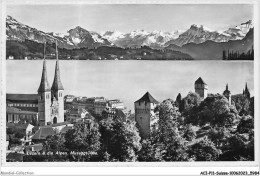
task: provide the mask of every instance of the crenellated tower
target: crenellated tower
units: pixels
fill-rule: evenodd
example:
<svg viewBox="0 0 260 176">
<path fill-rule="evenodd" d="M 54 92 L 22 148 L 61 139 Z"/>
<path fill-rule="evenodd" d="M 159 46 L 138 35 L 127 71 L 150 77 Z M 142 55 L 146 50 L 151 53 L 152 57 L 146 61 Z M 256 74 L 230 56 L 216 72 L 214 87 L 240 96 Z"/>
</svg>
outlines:
<svg viewBox="0 0 260 176">
<path fill-rule="evenodd" d="M 44 44 L 43 64 L 42 75 L 40 85 L 38 89 L 38 110 L 39 124 L 40 126 L 47 125 L 47 122 L 50 122 L 51 118 L 51 108 L 50 110 L 51 102 L 51 91 L 47 78 L 46 62 L 45 57 L 45 46 Z"/>
</svg>

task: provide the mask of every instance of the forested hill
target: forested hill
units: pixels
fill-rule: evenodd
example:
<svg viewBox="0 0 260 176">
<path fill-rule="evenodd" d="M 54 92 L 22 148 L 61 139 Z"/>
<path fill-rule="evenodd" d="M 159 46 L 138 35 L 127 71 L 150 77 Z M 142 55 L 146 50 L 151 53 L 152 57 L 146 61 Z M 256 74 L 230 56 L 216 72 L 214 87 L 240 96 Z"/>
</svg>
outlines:
<svg viewBox="0 0 260 176">
<path fill-rule="evenodd" d="M 59 48 L 59 59 L 70 60 L 136 60 L 134 59 L 141 60 L 190 60 L 194 59 L 189 55 L 179 51 L 167 50 L 161 50 L 153 49 L 147 46 L 144 46 L 140 48 L 123 48 L 107 46 L 101 46 L 101 47 L 89 49 L 91 48 L 69 49 Z M 13 56 L 13 59 L 43 59 L 43 49 L 44 45 L 42 43 L 38 43 L 34 41 L 29 40 L 19 41 L 12 40 L 8 40 L 6 44 L 6 52 L 7 60 L 11 56 Z M 55 59 L 55 43 L 46 43 L 46 59 Z"/>
</svg>

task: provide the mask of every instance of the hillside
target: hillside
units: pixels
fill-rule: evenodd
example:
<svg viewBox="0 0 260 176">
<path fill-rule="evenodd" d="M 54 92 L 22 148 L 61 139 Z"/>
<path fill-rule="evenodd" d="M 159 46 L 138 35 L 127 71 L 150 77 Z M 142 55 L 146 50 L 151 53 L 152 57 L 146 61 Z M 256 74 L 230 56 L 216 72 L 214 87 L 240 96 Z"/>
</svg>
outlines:
<svg viewBox="0 0 260 176">
<path fill-rule="evenodd" d="M 73 49 L 59 48 L 59 58 L 69 60 L 192 60 L 193 58 L 187 54 L 185 54 L 179 51 L 175 51 L 169 50 L 168 51 L 152 49 L 152 48 L 145 46 L 138 48 L 123 48 L 108 46 L 101 46 L 97 48 L 79 48 Z M 30 40 L 20 41 L 15 41 L 11 40 L 7 41 L 6 48 L 7 59 L 12 56 L 16 59 L 24 59 L 25 57 L 30 60 L 33 59 L 43 59 L 43 44 L 35 42 Z M 55 59 L 55 43 L 47 43 L 46 48 L 46 59 Z"/>
</svg>

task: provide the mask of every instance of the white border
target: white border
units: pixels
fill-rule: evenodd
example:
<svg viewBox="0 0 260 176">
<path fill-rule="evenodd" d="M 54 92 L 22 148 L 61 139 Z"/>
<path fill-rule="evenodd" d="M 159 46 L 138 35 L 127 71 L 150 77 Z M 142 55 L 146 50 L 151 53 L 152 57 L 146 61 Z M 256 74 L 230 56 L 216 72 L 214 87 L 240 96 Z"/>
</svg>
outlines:
<svg viewBox="0 0 260 176">
<path fill-rule="evenodd" d="M 189 166 L 194 167 L 204 166 L 211 167 L 245 167 L 243 166 L 252 167 L 259 167 L 259 116 L 259 97 L 259 4 L 260 4 L 259 0 L 202 0 L 198 1 L 194 0 L 187 0 L 183 1 L 179 0 L 143 0 L 139 1 L 135 0 L 111 0 L 107 1 L 103 0 L 96 0 L 92 1 L 88 0 L 43 0 L 39 1 L 33 0 L 11 0 L 7 1 L 5 0 L 1 2 L 1 52 L 1 74 L 2 72 L 1 81 L 1 113 L 2 117 L 0 123 L 1 121 L 1 165 L 5 167 L 12 167 L 16 166 L 21 167 L 32 167 L 43 166 L 47 167 L 68 166 L 73 167 L 92 166 L 105 167 L 119 166 L 130 167 L 128 166 L 137 167 L 141 167 L 146 166 L 153 167 L 157 166 L 168 167 L 176 166 L 181 167 L 185 167 Z M 5 27 L 6 5 L 16 5 L 20 4 L 86 4 L 254 4 L 254 46 L 255 50 L 254 73 L 254 81 L 255 111 L 255 162 L 195 162 L 191 163 L 185 162 L 156 162 L 152 163 L 146 162 L 132 162 L 134 163 L 118 162 L 114 163 L 108 162 L 87 162 L 83 163 L 65 162 L 51 162 L 49 163 L 45 162 L 41 163 L 37 162 L 31 163 L 7 163 L 5 153 L 5 137 L 6 139 L 5 130 L 5 115 L 6 109 L 5 95 L 6 89 L 5 64 L 6 63 L 5 56 L 5 50 L 6 46 L 5 37 Z"/>
</svg>

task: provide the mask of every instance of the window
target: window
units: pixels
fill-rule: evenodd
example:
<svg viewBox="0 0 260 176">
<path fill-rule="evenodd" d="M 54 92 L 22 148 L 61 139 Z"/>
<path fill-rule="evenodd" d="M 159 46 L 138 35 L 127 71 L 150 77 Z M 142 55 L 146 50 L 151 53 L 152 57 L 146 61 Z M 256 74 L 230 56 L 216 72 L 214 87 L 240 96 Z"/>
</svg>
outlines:
<svg viewBox="0 0 260 176">
<path fill-rule="evenodd" d="M 12 122 L 14 120 L 12 118 L 12 114 L 8 114 L 8 122 Z"/>
</svg>

